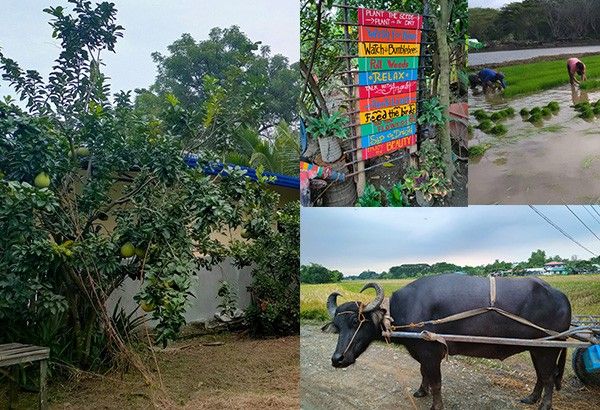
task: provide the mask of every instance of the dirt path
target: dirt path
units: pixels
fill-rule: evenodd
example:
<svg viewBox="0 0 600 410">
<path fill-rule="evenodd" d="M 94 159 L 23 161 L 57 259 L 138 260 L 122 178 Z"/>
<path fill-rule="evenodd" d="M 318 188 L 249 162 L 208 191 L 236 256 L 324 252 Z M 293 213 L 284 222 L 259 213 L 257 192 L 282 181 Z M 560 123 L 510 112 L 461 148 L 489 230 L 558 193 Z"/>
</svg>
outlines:
<svg viewBox="0 0 600 410">
<path fill-rule="evenodd" d="M 301 406 L 304 410 L 354 408 L 401 409 L 430 409 L 431 397 L 417 399 L 412 397 L 412 392 L 418 388 L 421 378 L 418 364 L 402 347 L 388 346 L 381 343 L 373 344 L 350 368 L 336 369 L 329 364 L 337 339 L 337 335 L 322 333 L 318 326 L 308 325 L 301 328 Z M 534 409 L 537 407 L 521 404 L 518 399 L 529 394 L 535 382 L 535 373 L 527 355 L 517 355 L 503 362 L 454 356 L 442 364 L 443 385 L 442 389 L 445 409 Z M 581 385 L 568 366 L 562 390 L 554 395 L 554 409 L 589 409 L 600 408 L 600 390 L 590 390 Z"/>
</svg>

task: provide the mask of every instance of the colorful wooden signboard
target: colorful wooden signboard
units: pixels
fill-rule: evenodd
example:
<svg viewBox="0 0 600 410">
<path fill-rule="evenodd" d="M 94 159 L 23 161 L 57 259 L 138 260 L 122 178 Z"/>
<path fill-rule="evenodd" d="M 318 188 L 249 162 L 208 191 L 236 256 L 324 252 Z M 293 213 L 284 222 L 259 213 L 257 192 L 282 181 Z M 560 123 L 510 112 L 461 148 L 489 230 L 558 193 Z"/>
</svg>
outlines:
<svg viewBox="0 0 600 410">
<path fill-rule="evenodd" d="M 398 28 L 422 30 L 423 18 L 421 15 L 399 12 L 395 12 L 362 8 L 358 8 L 358 22 L 359 26 L 372 26 L 392 28 Z"/>
<path fill-rule="evenodd" d="M 380 71 L 406 69 L 418 69 L 418 57 L 364 57 L 358 59 L 358 67 L 360 72 L 373 71 Z"/>
<path fill-rule="evenodd" d="M 377 145 L 369 147 L 363 149 L 363 160 L 365 160 L 377 157 L 394 152 L 398 150 L 406 148 L 416 144 L 417 140 L 416 134 L 403 138 L 394 140 Z"/>
<path fill-rule="evenodd" d="M 417 105 L 420 46 L 423 20 L 422 16 L 414 14 L 358 8 L 358 85 L 356 95 L 357 100 L 356 107 L 358 114 L 357 128 L 363 161 L 416 145 L 417 136 Z"/>
</svg>

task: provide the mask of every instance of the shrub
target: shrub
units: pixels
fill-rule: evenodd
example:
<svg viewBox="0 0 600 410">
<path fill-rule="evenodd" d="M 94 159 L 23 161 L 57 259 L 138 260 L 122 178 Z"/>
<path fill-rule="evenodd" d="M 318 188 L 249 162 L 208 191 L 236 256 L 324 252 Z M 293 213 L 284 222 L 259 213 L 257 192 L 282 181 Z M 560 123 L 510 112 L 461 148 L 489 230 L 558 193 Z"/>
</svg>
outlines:
<svg viewBox="0 0 600 410">
<path fill-rule="evenodd" d="M 265 225 L 260 231 L 251 231 L 252 243 L 247 247 L 236 247 L 240 253 L 233 252 L 236 262 L 239 266 L 247 266 L 251 261 L 254 265 L 252 271 L 253 280 L 251 286 L 252 302 L 245 312 L 252 334 L 264 336 L 297 334 L 299 330 L 299 258 L 300 244 L 299 237 L 300 229 L 299 202 L 295 201 L 287 205 L 275 214 L 274 223 Z M 257 210 L 255 218 L 264 211 Z"/>
<path fill-rule="evenodd" d="M 520 110 L 520 114 L 522 117 L 526 117 L 529 116 L 529 111 L 525 108 L 524 108 Z"/>
</svg>

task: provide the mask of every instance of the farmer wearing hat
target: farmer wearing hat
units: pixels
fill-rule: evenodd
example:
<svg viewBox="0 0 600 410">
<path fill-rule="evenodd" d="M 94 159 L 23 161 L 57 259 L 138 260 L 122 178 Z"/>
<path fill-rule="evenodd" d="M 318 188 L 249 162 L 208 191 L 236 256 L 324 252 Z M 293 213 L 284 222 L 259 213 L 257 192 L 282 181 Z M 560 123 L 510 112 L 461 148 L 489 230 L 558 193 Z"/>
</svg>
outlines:
<svg viewBox="0 0 600 410">
<path fill-rule="evenodd" d="M 494 90 L 498 86 L 505 90 L 506 86 L 504 79 L 504 74 L 500 72 L 496 72 L 494 69 L 486 68 L 479 71 L 478 76 L 480 81 L 483 88 L 484 93 L 487 93 L 489 89 Z"/>
</svg>

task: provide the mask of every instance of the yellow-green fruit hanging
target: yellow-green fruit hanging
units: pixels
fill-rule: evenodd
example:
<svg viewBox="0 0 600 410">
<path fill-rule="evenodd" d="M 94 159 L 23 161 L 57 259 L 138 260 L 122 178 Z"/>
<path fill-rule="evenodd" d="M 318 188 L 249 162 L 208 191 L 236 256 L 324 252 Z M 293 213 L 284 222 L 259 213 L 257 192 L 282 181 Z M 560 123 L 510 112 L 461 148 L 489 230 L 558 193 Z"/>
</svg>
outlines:
<svg viewBox="0 0 600 410">
<path fill-rule="evenodd" d="M 135 252 L 135 249 L 134 245 L 130 242 L 128 242 L 122 246 L 120 250 L 121 256 L 125 258 L 128 258 L 133 256 Z"/>
<path fill-rule="evenodd" d="M 34 185 L 39 188 L 47 188 L 50 184 L 50 178 L 46 173 L 42 172 L 35 177 L 34 181 Z"/>
</svg>

